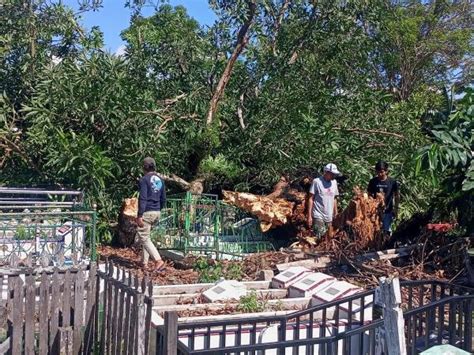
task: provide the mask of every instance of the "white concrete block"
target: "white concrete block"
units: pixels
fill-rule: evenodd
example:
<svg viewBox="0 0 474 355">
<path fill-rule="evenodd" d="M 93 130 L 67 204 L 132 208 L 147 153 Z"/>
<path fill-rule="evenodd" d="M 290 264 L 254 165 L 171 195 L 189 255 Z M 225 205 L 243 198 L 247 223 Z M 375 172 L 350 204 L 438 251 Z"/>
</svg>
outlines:
<svg viewBox="0 0 474 355">
<path fill-rule="evenodd" d="M 301 279 L 308 273 L 312 271 L 304 267 L 291 267 L 275 276 L 272 280 L 272 288 L 287 288 Z"/>
<path fill-rule="evenodd" d="M 243 283 L 233 280 L 223 280 L 218 282 L 213 286 L 204 292 L 203 293 L 204 299 L 209 302 L 213 302 L 225 300 L 231 300 L 233 299 L 238 300 L 247 293 L 247 287 Z"/>
<path fill-rule="evenodd" d="M 324 289 L 337 280 L 333 277 L 323 273 L 318 272 L 316 273 L 309 273 L 305 274 L 303 278 L 298 281 L 290 286 L 288 290 L 288 294 L 290 298 L 301 297 L 310 297 L 314 294 Z"/>
</svg>

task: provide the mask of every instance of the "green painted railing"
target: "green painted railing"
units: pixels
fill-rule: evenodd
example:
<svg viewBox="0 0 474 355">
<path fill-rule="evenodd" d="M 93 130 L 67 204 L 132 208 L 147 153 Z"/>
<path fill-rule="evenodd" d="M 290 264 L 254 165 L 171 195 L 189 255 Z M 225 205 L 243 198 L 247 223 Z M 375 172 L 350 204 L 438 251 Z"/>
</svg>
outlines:
<svg viewBox="0 0 474 355">
<path fill-rule="evenodd" d="M 226 204 L 215 195 L 204 194 L 200 195 L 194 195 L 188 192 L 184 194 L 168 196 L 166 208 L 162 209 L 161 219 L 153 234 L 155 241 L 161 249 L 168 249 L 181 251 L 185 254 L 211 255 L 217 258 L 240 258 L 250 253 L 273 250 L 273 246 L 266 235 L 262 234 L 257 221 L 241 210 Z"/>
</svg>

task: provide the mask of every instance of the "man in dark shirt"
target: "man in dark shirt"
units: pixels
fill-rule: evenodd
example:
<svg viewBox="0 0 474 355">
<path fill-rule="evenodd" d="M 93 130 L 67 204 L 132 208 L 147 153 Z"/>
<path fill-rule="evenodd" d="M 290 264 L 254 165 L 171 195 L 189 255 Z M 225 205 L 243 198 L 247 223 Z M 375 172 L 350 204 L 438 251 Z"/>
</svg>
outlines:
<svg viewBox="0 0 474 355">
<path fill-rule="evenodd" d="M 398 214 L 398 209 L 400 197 L 398 182 L 388 176 L 388 163 L 384 161 L 378 161 L 375 167 L 377 176 L 371 179 L 368 186 L 368 193 L 374 198 L 378 192 L 384 194 L 385 209 L 382 222 L 383 231 L 387 234 L 391 234 L 391 225 L 394 218 L 397 218 Z"/>
<path fill-rule="evenodd" d="M 149 257 L 157 261 L 157 268 L 160 269 L 165 265 L 158 251 L 150 238 L 151 229 L 158 221 L 160 217 L 160 209 L 165 206 L 166 200 L 165 184 L 155 171 L 156 164 L 153 158 L 148 157 L 143 160 L 143 168 L 145 175 L 139 180 L 139 204 L 137 220 L 136 221 L 138 226 L 137 231 L 137 238 L 139 243 L 142 247 L 142 258 L 143 266 L 147 266 Z"/>
</svg>

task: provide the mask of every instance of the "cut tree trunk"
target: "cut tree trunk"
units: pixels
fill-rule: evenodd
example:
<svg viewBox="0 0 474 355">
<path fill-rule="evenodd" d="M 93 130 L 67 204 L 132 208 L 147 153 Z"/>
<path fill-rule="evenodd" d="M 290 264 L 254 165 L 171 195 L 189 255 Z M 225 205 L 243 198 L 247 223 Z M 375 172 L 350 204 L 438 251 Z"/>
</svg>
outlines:
<svg viewBox="0 0 474 355">
<path fill-rule="evenodd" d="M 136 219 L 138 212 L 138 198 L 128 198 L 124 200 L 121 208 L 119 216 L 117 232 L 117 240 L 120 245 L 126 247 L 131 246 L 135 241 L 135 237 L 137 229 Z"/>
</svg>

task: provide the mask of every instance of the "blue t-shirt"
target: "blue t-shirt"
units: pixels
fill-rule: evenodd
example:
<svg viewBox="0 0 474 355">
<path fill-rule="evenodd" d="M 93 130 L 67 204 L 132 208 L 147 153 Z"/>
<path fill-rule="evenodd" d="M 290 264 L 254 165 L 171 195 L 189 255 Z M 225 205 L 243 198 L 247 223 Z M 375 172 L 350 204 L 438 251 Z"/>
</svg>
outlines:
<svg viewBox="0 0 474 355">
<path fill-rule="evenodd" d="M 142 217 L 144 212 L 153 211 L 160 211 L 163 206 L 165 206 L 166 201 L 166 197 L 165 184 L 156 173 L 152 172 L 153 173 L 148 173 L 140 179 L 139 184 L 139 202 L 138 217 Z"/>
</svg>

